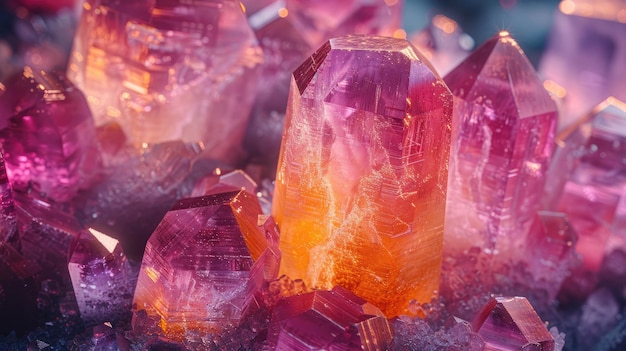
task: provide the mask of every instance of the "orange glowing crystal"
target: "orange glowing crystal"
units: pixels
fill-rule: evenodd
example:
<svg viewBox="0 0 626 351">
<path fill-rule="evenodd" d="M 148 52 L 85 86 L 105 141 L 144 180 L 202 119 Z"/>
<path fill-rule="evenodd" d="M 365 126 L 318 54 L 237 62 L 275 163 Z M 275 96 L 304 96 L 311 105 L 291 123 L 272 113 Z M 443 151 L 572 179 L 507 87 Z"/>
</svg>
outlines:
<svg viewBox="0 0 626 351">
<path fill-rule="evenodd" d="M 424 57 L 405 40 L 377 37 L 348 36 L 328 41 L 295 71 L 292 80 L 277 176 L 273 213 L 281 230 L 280 247 L 283 254 L 281 272 L 290 276 L 303 278 L 310 287 L 327 289 L 340 285 L 381 308 L 388 318 L 407 312 L 409 300 L 429 302 L 439 285 L 452 110 L 452 94 Z"/>
</svg>

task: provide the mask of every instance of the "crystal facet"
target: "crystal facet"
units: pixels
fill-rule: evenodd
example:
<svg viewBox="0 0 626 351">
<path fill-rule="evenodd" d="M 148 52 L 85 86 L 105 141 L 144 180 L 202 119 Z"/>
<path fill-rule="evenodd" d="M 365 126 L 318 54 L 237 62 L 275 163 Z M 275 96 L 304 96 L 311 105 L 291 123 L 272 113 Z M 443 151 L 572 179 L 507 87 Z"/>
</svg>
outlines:
<svg viewBox="0 0 626 351">
<path fill-rule="evenodd" d="M 455 120 L 450 160 L 450 172 L 445 242 L 446 251 L 455 254 L 476 246 L 503 257 L 515 253 L 515 247 L 522 246 L 539 206 L 545 179 L 545 174 L 552 151 L 557 118 L 556 105 L 544 89 L 533 67 L 513 38 L 506 32 L 501 32 L 481 46 L 444 78 L 454 96 Z"/>
<path fill-rule="evenodd" d="M 406 312 L 410 299 L 429 301 L 438 288 L 441 256 L 443 222 L 452 103 L 449 91 L 427 62 L 406 40 L 377 37 L 350 36 L 330 40 L 294 72 L 274 196 L 273 213 L 281 230 L 282 272 L 290 276 L 303 278 L 312 288 L 326 288 L 341 285 L 380 307 L 388 317 Z"/>
<path fill-rule="evenodd" d="M 168 336 L 178 339 L 185 339 L 191 331 L 216 332 L 233 323 L 238 323 L 244 312 L 256 299 L 255 294 L 259 293 L 265 279 L 273 279 L 277 276 L 278 261 L 277 247 L 268 244 L 265 230 L 258 226 L 258 218 L 261 212 L 257 199 L 244 190 L 180 200 L 165 216 L 147 243 L 134 299 L 138 309 L 146 309 L 147 313 L 160 319 L 160 327 Z M 267 265 L 275 268 L 273 272 L 264 271 Z"/>
<path fill-rule="evenodd" d="M 269 346 L 276 350 L 309 350 L 313 349 L 342 350 L 385 350 L 389 347 L 392 337 L 390 325 L 382 313 L 378 308 L 344 289 L 336 286 L 332 291 L 317 291 L 288 297 L 278 303 L 274 311 L 270 325 L 268 340 Z"/>
<path fill-rule="evenodd" d="M 153 143 L 175 140 L 205 143 L 212 156 L 224 160 L 232 160 L 243 137 L 255 90 L 259 65 L 262 61 L 262 55 L 238 1 L 224 0 L 174 1 L 170 0 L 140 1 L 109 1 L 89 0 L 82 6 L 84 10 L 74 43 L 68 74 L 75 83 L 85 91 L 97 125 L 118 120 L 132 144 Z"/>
<path fill-rule="evenodd" d="M 504 351 L 525 350 L 548 351 L 554 351 L 554 339 L 527 299 L 523 297 L 496 297 L 489 301 L 479 313 L 473 322 L 473 327 L 485 340 L 485 350 L 492 351 L 500 350 Z"/>
<path fill-rule="evenodd" d="M 99 161 L 99 156 L 96 149 L 94 124 L 84 96 L 81 92 L 65 79 L 57 74 L 33 70 L 26 67 L 23 72 L 10 78 L 5 85 L 0 84 L 0 134 L 9 178 L 15 188 L 26 189 L 31 181 L 37 190 L 56 200 L 67 200 L 74 196 L 79 187 L 88 179 Z"/>
</svg>

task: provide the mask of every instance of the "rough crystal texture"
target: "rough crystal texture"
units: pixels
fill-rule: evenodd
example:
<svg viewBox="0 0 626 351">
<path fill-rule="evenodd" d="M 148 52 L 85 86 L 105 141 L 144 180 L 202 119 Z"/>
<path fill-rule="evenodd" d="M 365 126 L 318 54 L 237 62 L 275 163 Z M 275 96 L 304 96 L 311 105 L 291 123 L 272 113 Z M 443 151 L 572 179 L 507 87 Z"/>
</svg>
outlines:
<svg viewBox="0 0 626 351">
<path fill-rule="evenodd" d="M 626 38 L 623 34 L 626 30 L 626 0 L 564 0 L 560 5 L 554 19 L 554 23 L 548 44 L 540 64 L 540 71 L 543 77 L 557 83 L 566 89 L 560 119 L 559 128 L 563 129 L 574 122 L 593 107 L 611 95 L 626 101 L 626 67 L 623 63 L 626 59 Z"/>
<path fill-rule="evenodd" d="M 560 152 L 569 153 L 561 156 L 571 158 L 572 170 L 559 198 L 557 208 L 568 215 L 571 223 L 579 237 L 576 249 L 583 257 L 584 268 L 595 273 L 600 269 L 605 253 L 609 253 L 616 248 L 626 248 L 626 243 L 624 239 L 626 215 L 625 207 L 626 201 L 626 122 L 626 104 L 611 99 L 597 107 L 591 114 L 572 125 L 572 130 L 565 130 L 559 137 L 569 150 L 563 148 Z"/>
<path fill-rule="evenodd" d="M 257 225 L 261 211 L 257 199 L 243 190 L 181 200 L 166 214 L 148 242 L 142 263 L 134 299 L 138 309 L 146 309 L 148 315 L 160 318 L 160 326 L 167 336 L 178 339 L 188 338 L 195 332 L 216 332 L 231 324 L 237 324 L 245 311 L 253 302 L 265 279 L 274 279 L 277 274 L 278 261 L 277 247 L 269 244 L 264 230 Z M 274 272 L 266 273 L 265 265 L 275 266 Z"/>
<path fill-rule="evenodd" d="M 190 142 L 203 141 L 212 156 L 224 160 L 232 160 L 243 136 L 256 87 L 258 69 L 263 57 L 237 0 L 209 0 L 187 1 L 178 0 L 126 1 L 88 0 L 83 5 L 83 14 L 78 29 L 67 74 L 86 94 L 98 125 L 118 120 L 132 144 L 153 143 L 175 140 Z"/>
<path fill-rule="evenodd" d="M 245 142 L 253 161 L 266 165 L 268 169 L 266 176 L 273 178 L 279 152 L 291 76 L 292 72 L 317 48 L 330 38 L 345 34 L 362 34 L 392 36 L 399 26 L 403 1 L 366 0 L 330 1 L 267 0 L 243 0 L 250 25 L 254 30 L 264 54 L 262 77 L 263 84 L 259 86 Z"/>
<path fill-rule="evenodd" d="M 336 287 L 331 291 L 316 291 L 304 294 L 288 297 L 278 303 L 273 313 L 268 334 L 268 343 L 273 350 L 309 350 L 313 349 L 342 350 L 386 350 L 391 343 L 392 337 L 390 326 L 380 309 L 340 287 Z"/>
<path fill-rule="evenodd" d="M 443 76 L 449 72 L 465 58 L 473 47 L 474 41 L 469 35 L 464 33 L 457 23 L 453 20 L 443 15 L 435 15 L 428 26 L 409 37 L 409 41 L 430 61 L 440 75 Z"/>
<path fill-rule="evenodd" d="M 490 300 L 479 313 L 473 322 L 473 329 L 483 337 L 486 345 L 485 350 L 494 351 L 521 350 L 554 351 L 554 339 L 527 299 L 523 297 L 497 297 Z"/>
<path fill-rule="evenodd" d="M 130 310 L 136 279 L 118 241 L 107 235 L 91 229 L 87 231 L 82 231 L 79 235 L 71 250 L 68 268 L 82 320 L 88 325 L 93 325 L 106 322 L 113 322 L 121 318 Z"/>
<path fill-rule="evenodd" d="M 30 186 L 29 181 L 39 191 L 56 200 L 67 200 L 74 196 L 79 187 L 90 177 L 99 161 L 95 140 L 95 131 L 90 111 L 82 93 L 60 75 L 34 70 L 26 67 L 22 73 L 15 75 L 7 81 L 5 85 L 0 84 L 0 133 L 8 175 L 14 188 L 26 189 Z"/>
<path fill-rule="evenodd" d="M 377 37 L 350 36 L 331 40 L 325 44 L 294 72 L 274 196 L 273 213 L 281 230 L 282 273 L 301 278 L 312 288 L 326 288 L 341 285 L 378 306 L 390 317 L 406 312 L 409 300 L 430 301 L 439 283 L 443 224 L 452 103 L 449 91 L 427 62 L 406 40 Z"/>
<path fill-rule="evenodd" d="M 513 38 L 506 32 L 502 32 L 486 42 L 446 76 L 445 80 L 454 96 L 455 120 L 450 160 L 450 172 L 446 222 L 445 249 L 452 254 L 458 254 L 475 245 L 493 254 L 501 254 L 503 258 L 516 253 L 516 248 L 523 244 L 540 202 L 545 180 L 545 173 L 552 153 L 557 119 L 556 105 L 544 89 L 533 67 Z"/>
</svg>

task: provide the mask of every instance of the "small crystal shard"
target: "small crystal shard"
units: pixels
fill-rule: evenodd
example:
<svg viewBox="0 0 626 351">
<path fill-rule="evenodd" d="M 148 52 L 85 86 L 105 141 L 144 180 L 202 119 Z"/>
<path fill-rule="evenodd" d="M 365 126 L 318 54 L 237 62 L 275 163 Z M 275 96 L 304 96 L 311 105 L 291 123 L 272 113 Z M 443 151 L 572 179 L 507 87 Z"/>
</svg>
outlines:
<svg viewBox="0 0 626 351">
<path fill-rule="evenodd" d="M 272 316 L 268 338 L 268 343 L 274 350 L 309 350 L 313 349 L 344 350 L 387 350 L 391 342 L 392 337 L 390 325 L 383 314 L 378 308 L 344 289 L 336 286 L 332 291 L 316 291 L 304 294 L 288 297 L 278 303 Z"/>
<path fill-rule="evenodd" d="M 486 345 L 484 350 L 523 350 L 554 351 L 554 339 L 527 299 L 522 297 L 496 297 L 489 301 L 478 314 L 473 322 L 473 329 L 483 337 Z"/>
<path fill-rule="evenodd" d="M 85 2 L 67 74 L 86 94 L 97 125 L 113 121 L 119 122 L 130 141 L 137 146 L 147 143 L 181 140 L 187 142 L 204 142 L 212 157 L 231 161 L 235 158 L 244 133 L 256 87 L 258 69 L 263 57 L 238 1 L 232 0 L 171 1 L 167 0 L 146 1 L 102 1 L 90 0 Z"/>
<path fill-rule="evenodd" d="M 274 197 L 273 213 L 281 230 L 282 273 L 301 278 L 312 288 L 329 288 L 341 285 L 378 306 L 389 316 L 406 313 L 409 300 L 429 301 L 438 288 L 441 255 L 443 221 L 452 105 L 449 91 L 427 62 L 406 40 L 378 37 L 350 36 L 330 40 L 294 72 Z"/>
<path fill-rule="evenodd" d="M 486 251 L 507 258 L 518 252 L 517 248 L 522 247 L 539 206 L 545 179 L 545 173 L 551 156 L 557 119 L 556 105 L 544 89 L 534 69 L 514 39 L 506 32 L 501 32 L 482 45 L 444 78 L 454 96 L 455 117 L 451 155 L 445 242 L 446 252 L 458 254 L 473 246 L 481 247 Z"/>
<path fill-rule="evenodd" d="M 130 310 L 133 294 L 134 286 L 136 282 L 133 278 L 132 270 L 117 240 L 97 231 L 91 229 L 80 233 L 70 253 L 68 267 L 81 317 L 87 326 L 105 322 L 116 321 L 122 317 Z"/>
<path fill-rule="evenodd" d="M 134 299 L 137 309 L 146 309 L 149 316 L 157 316 L 160 320 L 160 326 L 167 336 L 177 339 L 186 339 L 193 332 L 217 332 L 232 324 L 238 324 L 245 310 L 256 300 L 255 294 L 259 293 L 265 279 L 276 278 L 279 257 L 277 247 L 270 246 L 264 230 L 258 226 L 258 218 L 261 212 L 257 199 L 244 190 L 234 192 L 230 192 L 180 200 L 165 216 L 147 243 Z M 274 271 L 269 273 L 264 270 L 267 265 L 274 267 Z"/>
<path fill-rule="evenodd" d="M 27 66 L 23 72 L 10 78 L 5 85 L 0 84 L 0 132 L 8 176 L 14 188 L 27 189 L 32 181 L 37 191 L 45 193 L 50 198 L 62 201 L 67 200 L 74 196 L 79 187 L 91 176 L 99 162 L 99 156 L 96 149 L 94 124 L 84 96 L 81 92 L 60 75 L 31 69 Z"/>
</svg>

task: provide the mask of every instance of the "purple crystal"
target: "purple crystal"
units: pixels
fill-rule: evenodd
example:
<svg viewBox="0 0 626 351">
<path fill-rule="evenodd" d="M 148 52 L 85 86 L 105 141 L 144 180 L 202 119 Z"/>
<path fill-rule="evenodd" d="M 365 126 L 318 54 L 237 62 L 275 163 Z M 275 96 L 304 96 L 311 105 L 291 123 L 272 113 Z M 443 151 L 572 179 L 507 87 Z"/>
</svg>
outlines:
<svg viewBox="0 0 626 351">
<path fill-rule="evenodd" d="M 8 176 L 14 188 L 25 189 L 29 187 L 29 182 L 33 182 L 37 190 L 56 200 L 67 200 L 74 196 L 79 187 L 89 180 L 99 163 L 99 158 L 95 144 L 95 130 L 89 109 L 82 93 L 60 75 L 33 70 L 26 66 L 23 72 L 10 78 L 4 86 L 0 84 L 0 127 L 4 128 L 0 131 Z"/>
<path fill-rule="evenodd" d="M 137 309 L 146 309 L 149 316 L 160 317 L 160 326 L 167 335 L 176 339 L 189 339 L 194 332 L 213 332 L 221 330 L 230 324 L 237 324 L 245 311 L 255 300 L 265 279 L 272 279 L 277 275 L 278 259 L 278 248 L 269 244 L 265 232 L 258 224 L 258 218 L 261 212 L 257 199 L 244 191 L 237 191 L 181 200 L 167 213 L 149 240 L 145 251 L 134 299 Z M 275 267 L 273 272 L 265 271 L 267 265 Z"/>
<path fill-rule="evenodd" d="M 485 350 L 501 350 L 506 351 L 521 350 L 554 351 L 554 339 L 527 299 L 523 297 L 496 297 L 489 301 L 478 314 L 472 324 L 475 331 L 483 337 L 486 344 Z"/>
<path fill-rule="evenodd" d="M 268 334 L 268 343 L 272 349 L 281 350 L 309 350 L 313 349 L 362 350 L 383 350 L 389 347 L 392 337 L 390 325 L 380 310 L 343 288 L 336 287 L 331 291 L 317 291 L 289 297 L 279 302 L 273 313 Z"/>
<path fill-rule="evenodd" d="M 244 190 L 256 197 L 256 191 L 257 185 L 251 177 L 242 170 L 235 170 L 223 174 L 215 175 L 210 175 L 201 179 L 195 184 L 190 197 L 197 197 L 212 194 L 233 191 Z"/>
<path fill-rule="evenodd" d="M 570 0 L 561 2 L 560 9 L 555 16 L 551 35 L 540 65 L 540 71 L 545 78 L 555 82 L 566 89 L 558 128 L 563 129 L 573 123 L 594 106 L 611 95 L 626 101 L 626 68 L 623 63 L 626 59 L 626 38 L 623 34 L 626 30 L 623 10 L 626 2 L 622 0 Z"/>
<path fill-rule="evenodd" d="M 503 258 L 515 257 L 520 252 L 516 248 L 523 244 L 536 212 L 539 208 L 544 184 L 544 176 L 552 151 L 557 118 L 556 105 L 544 89 L 533 67 L 513 38 L 506 32 L 501 32 L 481 46 L 444 78 L 455 97 L 455 120 L 451 156 L 444 246 L 446 251 L 459 253 L 473 246 L 478 246 L 493 254 L 501 254 Z"/>
<path fill-rule="evenodd" d="M 121 318 L 130 310 L 136 279 L 118 241 L 100 232 L 91 229 L 87 231 L 82 231 L 79 236 L 70 253 L 68 268 L 82 320 L 88 325 L 115 321 Z"/>
</svg>

